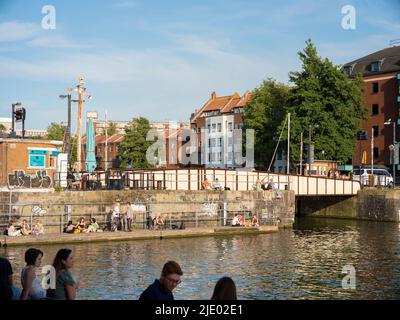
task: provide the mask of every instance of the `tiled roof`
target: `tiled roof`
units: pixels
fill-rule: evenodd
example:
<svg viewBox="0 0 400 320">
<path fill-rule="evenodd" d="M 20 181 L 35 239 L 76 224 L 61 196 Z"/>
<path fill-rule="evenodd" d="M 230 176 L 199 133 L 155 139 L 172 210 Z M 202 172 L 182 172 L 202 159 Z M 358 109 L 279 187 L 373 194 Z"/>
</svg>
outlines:
<svg viewBox="0 0 400 320">
<path fill-rule="evenodd" d="M 213 111 L 220 110 L 221 113 L 231 113 L 233 108 L 240 107 L 244 107 L 250 101 L 251 97 L 251 92 L 247 91 L 241 98 L 238 93 L 234 93 L 233 95 L 221 97 L 216 96 L 215 92 L 212 93 L 211 97 L 202 108 L 197 111 L 196 112 L 191 120 L 192 123 L 205 112 L 209 111 Z"/>
<path fill-rule="evenodd" d="M 224 96 L 226 97 L 221 97 L 213 99 L 207 107 L 202 111 L 209 111 L 220 110 L 231 100 L 231 96 Z"/>
<path fill-rule="evenodd" d="M 345 64 L 344 66 L 352 66 L 352 75 L 354 75 L 361 72 L 364 76 L 376 74 L 392 72 L 396 71 L 400 71 L 400 46 L 396 46 L 394 47 L 386 48 L 351 62 Z M 372 62 L 376 62 L 381 61 L 381 70 L 378 72 L 371 72 L 368 68 Z"/>
</svg>

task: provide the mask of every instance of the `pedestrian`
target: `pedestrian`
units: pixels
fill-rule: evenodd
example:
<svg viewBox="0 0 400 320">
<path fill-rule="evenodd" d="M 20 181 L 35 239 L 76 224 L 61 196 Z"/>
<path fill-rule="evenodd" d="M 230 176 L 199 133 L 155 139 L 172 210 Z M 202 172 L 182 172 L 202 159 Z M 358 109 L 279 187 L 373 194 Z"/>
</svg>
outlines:
<svg viewBox="0 0 400 320">
<path fill-rule="evenodd" d="M 79 285 L 75 278 L 70 271 L 74 264 L 74 257 L 71 249 L 60 249 L 57 253 L 53 263 L 56 273 L 56 289 L 47 289 L 47 298 L 54 300 L 76 300 L 76 295 Z"/>
<path fill-rule="evenodd" d="M 127 229 L 127 211 L 121 211 L 120 214 L 120 221 L 121 231 L 126 231 Z"/>
<path fill-rule="evenodd" d="M 181 282 L 181 277 L 183 273 L 178 263 L 174 261 L 168 261 L 164 266 L 161 273 L 160 279 L 156 279 L 140 296 L 139 300 L 175 300 L 172 292 Z"/>
<path fill-rule="evenodd" d="M 229 277 L 221 277 L 223 278 L 219 279 L 215 286 L 213 294 L 211 298 L 211 300 L 237 300 L 237 296 L 236 287 L 234 281 Z"/>
<path fill-rule="evenodd" d="M 13 299 L 13 273 L 11 265 L 8 259 L 0 257 L 0 301 L 9 300 Z"/>
<path fill-rule="evenodd" d="M 128 231 L 132 231 L 132 221 L 137 219 L 136 218 L 136 215 L 135 215 L 133 205 L 132 206 L 131 202 L 128 202 L 127 213 L 126 211 L 127 225 Z M 135 217 L 135 219 L 134 219 L 134 215 Z"/>
<path fill-rule="evenodd" d="M 32 299 L 33 300 L 40 300 L 46 298 L 46 291 L 42 288 L 40 280 L 36 276 L 36 270 L 40 267 L 43 257 L 43 253 L 40 249 L 30 248 L 25 253 L 25 258 L 26 266 L 22 269 L 21 274 L 21 284 L 23 289 L 20 298 L 22 300 Z"/>
</svg>

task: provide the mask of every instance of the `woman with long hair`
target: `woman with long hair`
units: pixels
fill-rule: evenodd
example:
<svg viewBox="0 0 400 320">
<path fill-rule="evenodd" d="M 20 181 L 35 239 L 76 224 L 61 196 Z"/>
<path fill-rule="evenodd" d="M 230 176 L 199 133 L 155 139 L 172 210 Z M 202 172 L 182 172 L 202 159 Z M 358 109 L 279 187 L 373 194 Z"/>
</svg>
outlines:
<svg viewBox="0 0 400 320">
<path fill-rule="evenodd" d="M 36 270 L 40 267 L 43 257 L 43 253 L 40 249 L 30 248 L 25 253 L 25 258 L 26 266 L 22 269 L 21 276 L 21 284 L 23 289 L 20 298 L 22 300 L 32 299 L 33 300 L 40 300 L 46 298 L 46 291 L 42 288 L 40 280 L 36 276 Z"/>
<path fill-rule="evenodd" d="M 76 297 L 76 293 L 78 288 L 78 284 L 74 277 L 70 271 L 74 264 L 74 258 L 71 249 L 60 249 L 57 253 L 54 260 L 53 265 L 55 269 L 56 275 L 56 289 L 48 289 L 47 294 L 47 298 L 57 300 L 74 300 Z"/>
<path fill-rule="evenodd" d="M 229 277 L 224 277 L 220 279 L 219 279 L 214 289 L 214 291 L 211 300 L 237 300 L 236 286 L 235 285 L 234 281 Z"/>
</svg>

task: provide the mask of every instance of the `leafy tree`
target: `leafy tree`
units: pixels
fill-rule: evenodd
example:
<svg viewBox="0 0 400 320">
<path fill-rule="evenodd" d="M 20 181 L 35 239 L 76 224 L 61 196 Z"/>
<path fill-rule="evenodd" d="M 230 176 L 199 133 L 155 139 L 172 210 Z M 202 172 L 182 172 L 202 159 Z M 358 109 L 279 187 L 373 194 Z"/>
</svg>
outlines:
<svg viewBox="0 0 400 320">
<path fill-rule="evenodd" d="M 280 134 L 277 130 L 286 117 L 286 113 L 289 90 L 288 86 L 274 81 L 273 79 L 264 80 L 260 87 L 254 89 L 251 100 L 246 107 L 244 116 L 246 129 L 254 129 L 255 133 L 255 161 L 257 166 L 267 168 L 271 160 Z"/>
<path fill-rule="evenodd" d="M 312 129 L 312 141 L 315 145 L 315 158 L 345 162 L 349 160 L 354 153 L 356 142 L 355 136 L 360 127 L 362 121 L 365 117 L 366 111 L 363 106 L 362 83 L 361 76 L 351 80 L 343 73 L 340 67 L 336 66 L 326 58 L 321 58 L 311 40 L 307 40 L 305 49 L 298 53 L 302 64 L 302 70 L 289 73 L 290 81 L 295 85 L 289 94 L 289 101 L 287 111 L 291 113 L 291 164 L 300 159 L 300 135 L 302 131 L 306 135 Z"/>
<path fill-rule="evenodd" d="M 121 162 L 121 167 L 144 168 L 148 168 L 153 167 L 146 161 L 146 152 L 149 146 L 154 143 L 151 141 L 146 141 L 146 137 L 148 132 L 151 128 L 148 119 L 141 117 L 135 118 L 125 127 L 125 134 L 124 139 L 119 146 L 119 154 Z"/>
<path fill-rule="evenodd" d="M 62 141 L 64 140 L 65 128 L 66 130 L 65 126 L 62 125 L 57 123 L 52 122 L 48 127 L 47 130 L 47 138 L 50 140 L 55 140 Z"/>
<path fill-rule="evenodd" d="M 7 130 L 5 126 L 2 124 L 0 124 L 0 135 L 2 135 L 6 134 L 6 130 Z"/>
<path fill-rule="evenodd" d="M 47 131 L 47 137 L 49 140 L 53 140 L 64 141 L 64 137 L 66 128 L 62 124 L 52 123 L 48 126 Z M 76 162 L 77 158 L 77 140 L 75 136 L 71 136 L 71 153 L 69 161 L 71 166 Z"/>
<path fill-rule="evenodd" d="M 300 139 L 302 131 L 304 136 L 303 159 L 306 159 L 307 153 L 308 135 L 311 127 L 312 133 L 312 142 L 315 146 L 315 158 L 329 160 L 348 161 L 354 153 L 356 142 L 355 136 L 360 127 L 361 122 L 365 117 L 366 111 L 363 107 L 362 84 L 361 76 L 350 80 L 342 71 L 340 67 L 334 65 L 329 59 L 319 57 L 316 49 L 311 40 L 307 40 L 305 49 L 298 53 L 302 64 L 302 70 L 289 73 L 290 80 L 295 86 L 289 87 L 269 79 L 253 92 L 253 98 L 245 110 L 245 119 L 246 127 L 255 129 L 255 150 L 256 164 L 267 167 L 271 159 L 281 131 L 283 132 L 281 145 L 286 151 L 287 135 L 287 127 L 282 131 L 287 113 L 291 113 L 290 161 L 292 168 L 300 158 Z"/>
</svg>

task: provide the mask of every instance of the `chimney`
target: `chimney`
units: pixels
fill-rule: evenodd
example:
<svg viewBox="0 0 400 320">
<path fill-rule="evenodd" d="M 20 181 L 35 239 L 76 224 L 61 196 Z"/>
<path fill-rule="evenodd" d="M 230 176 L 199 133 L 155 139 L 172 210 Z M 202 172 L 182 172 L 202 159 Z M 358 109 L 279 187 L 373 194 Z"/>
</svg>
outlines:
<svg viewBox="0 0 400 320">
<path fill-rule="evenodd" d="M 212 100 L 216 99 L 216 93 L 214 90 L 211 95 Z"/>
</svg>

